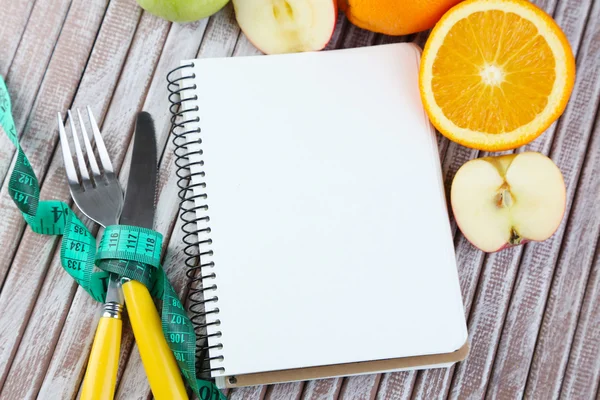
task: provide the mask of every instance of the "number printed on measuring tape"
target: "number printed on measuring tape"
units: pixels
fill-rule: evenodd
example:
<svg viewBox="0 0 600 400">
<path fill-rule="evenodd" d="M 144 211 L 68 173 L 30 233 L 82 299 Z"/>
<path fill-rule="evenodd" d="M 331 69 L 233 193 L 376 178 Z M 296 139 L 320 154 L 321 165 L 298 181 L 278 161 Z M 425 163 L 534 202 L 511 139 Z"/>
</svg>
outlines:
<svg viewBox="0 0 600 400">
<path fill-rule="evenodd" d="M 170 323 L 174 324 L 181 325 L 186 323 L 185 319 L 179 314 L 172 314 L 170 317 Z"/>
<path fill-rule="evenodd" d="M 199 389 L 199 399 L 202 400 L 217 400 L 222 399 L 225 397 L 224 396 L 215 385 L 202 385 Z"/>
<path fill-rule="evenodd" d="M 155 231 L 140 227 L 124 225 L 114 225 L 107 227 L 102 237 L 96 257 L 98 259 L 124 259 L 131 260 L 150 265 L 156 268 L 160 263 L 160 255 L 162 244 L 162 235 Z"/>
</svg>

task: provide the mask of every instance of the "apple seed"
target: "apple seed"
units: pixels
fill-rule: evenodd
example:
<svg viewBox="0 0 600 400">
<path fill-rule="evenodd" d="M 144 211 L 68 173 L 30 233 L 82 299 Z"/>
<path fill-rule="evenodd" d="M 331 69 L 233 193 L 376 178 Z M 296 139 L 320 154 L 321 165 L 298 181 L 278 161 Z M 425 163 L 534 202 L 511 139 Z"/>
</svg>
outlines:
<svg viewBox="0 0 600 400">
<path fill-rule="evenodd" d="M 510 208 L 513 204 L 513 199 L 511 194 L 508 188 L 504 187 L 503 187 L 499 193 L 497 195 L 497 201 L 496 203 L 499 208 L 502 207 Z"/>
</svg>

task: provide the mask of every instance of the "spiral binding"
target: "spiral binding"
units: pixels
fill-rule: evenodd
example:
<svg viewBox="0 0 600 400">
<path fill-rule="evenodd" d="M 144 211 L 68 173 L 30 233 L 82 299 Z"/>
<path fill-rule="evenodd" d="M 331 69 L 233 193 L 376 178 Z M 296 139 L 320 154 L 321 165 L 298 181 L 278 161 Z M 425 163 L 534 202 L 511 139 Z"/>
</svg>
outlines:
<svg viewBox="0 0 600 400">
<path fill-rule="evenodd" d="M 216 353 L 223 348 L 222 343 L 209 345 L 209 338 L 221 337 L 222 333 L 218 331 L 208 334 L 207 327 L 220 325 L 220 320 L 212 318 L 220 312 L 217 306 L 218 298 L 214 293 L 218 285 L 205 285 L 204 280 L 217 278 L 213 269 L 214 261 L 205 261 L 212 258 L 213 252 L 210 248 L 212 241 L 209 236 L 211 230 L 208 224 L 210 220 L 209 215 L 199 216 L 199 211 L 208 212 L 207 193 L 194 194 L 194 189 L 199 192 L 207 186 L 205 182 L 192 183 L 193 177 L 199 177 L 198 181 L 204 181 L 205 171 L 191 172 L 190 167 L 194 165 L 203 166 L 205 162 L 200 159 L 204 151 L 200 148 L 202 141 L 198 136 L 201 132 L 200 126 L 192 127 L 200 121 L 200 117 L 190 118 L 187 113 L 199 112 L 198 106 L 186 109 L 186 105 L 198 99 L 197 94 L 191 97 L 181 98 L 185 91 L 197 89 L 196 85 L 185 82 L 195 78 L 195 74 L 185 76 L 185 69 L 195 67 L 193 62 L 174 69 L 167 76 L 171 117 L 171 130 L 175 147 L 177 184 L 179 188 L 180 208 L 180 217 L 183 223 L 185 264 L 188 268 L 186 272 L 189 288 L 187 302 L 197 337 L 196 355 L 198 368 L 197 373 L 199 378 L 208 378 L 216 373 L 224 374 L 225 367 L 214 367 L 218 362 L 222 362 L 225 357 Z M 202 199 L 205 204 L 196 205 L 197 199 Z M 187 137 L 192 134 L 196 134 L 195 140 Z M 209 350 L 214 354 L 211 358 Z"/>
</svg>

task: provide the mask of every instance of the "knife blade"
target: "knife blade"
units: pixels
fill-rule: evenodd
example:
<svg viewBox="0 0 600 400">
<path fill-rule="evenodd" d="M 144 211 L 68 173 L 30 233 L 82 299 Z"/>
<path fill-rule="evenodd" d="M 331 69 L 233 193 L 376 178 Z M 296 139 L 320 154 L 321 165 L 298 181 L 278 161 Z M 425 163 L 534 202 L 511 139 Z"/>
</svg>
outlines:
<svg viewBox="0 0 600 400">
<path fill-rule="evenodd" d="M 143 365 L 154 397 L 158 400 L 168 400 L 189 399 L 175 358 L 169 347 L 162 330 L 162 325 L 153 301 L 147 288 L 139 282 L 123 278 L 122 287 L 131 324 Z M 151 115 L 146 112 L 140 112 L 137 116 L 131 164 L 123 211 L 120 220 L 121 225 L 132 225 L 152 229 L 155 212 L 155 199 L 157 188 L 157 149 L 154 125 Z"/>
<path fill-rule="evenodd" d="M 131 164 L 123 209 L 120 220 L 121 225 L 134 225 L 152 229 L 155 212 L 155 200 L 157 184 L 157 150 L 154 123 L 150 114 L 146 112 L 140 112 L 137 116 Z"/>
<path fill-rule="evenodd" d="M 154 125 L 151 115 L 145 111 L 137 114 L 134 137 L 134 141 L 124 205 L 119 224 L 126 225 L 134 225 L 152 229 L 155 212 L 155 202 L 157 183 L 157 149 Z M 106 303 L 113 302 L 123 305 L 123 297 L 118 276 L 114 274 L 110 274 Z"/>
</svg>

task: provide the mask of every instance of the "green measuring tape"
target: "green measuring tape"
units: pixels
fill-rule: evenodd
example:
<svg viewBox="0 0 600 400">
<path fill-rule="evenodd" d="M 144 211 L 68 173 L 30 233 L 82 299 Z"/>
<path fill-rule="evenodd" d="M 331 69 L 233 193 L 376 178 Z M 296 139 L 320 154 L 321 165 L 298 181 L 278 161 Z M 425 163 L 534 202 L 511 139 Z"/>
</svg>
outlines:
<svg viewBox="0 0 600 400">
<path fill-rule="evenodd" d="M 133 226 L 118 225 L 107 227 L 96 251 L 96 239 L 63 201 L 41 201 L 39 182 L 27 158 L 20 145 L 12 116 L 10 97 L 4 80 L 0 75 L 0 126 L 17 149 L 17 159 L 9 181 L 9 193 L 27 223 L 34 232 L 47 235 L 62 235 L 61 253 L 61 264 L 80 286 L 96 300 L 101 302 L 105 301 L 109 272 L 138 281 L 147 286 L 153 296 L 162 300 L 162 310 L 161 314 L 163 333 L 189 386 L 201 400 L 225 400 L 226 398 L 212 382 L 197 379 L 195 351 L 196 339 L 194 328 L 178 296 L 160 265 L 160 254 L 162 242 L 162 235 L 152 230 Z"/>
<path fill-rule="evenodd" d="M 142 283 L 151 291 L 153 297 L 162 298 L 164 292 L 162 280 L 165 274 L 156 273 L 160 266 L 160 253 L 162 245 L 162 235 L 155 231 L 140 227 L 120 225 L 106 227 L 96 254 L 96 260 L 102 260 L 102 265 L 99 266 L 102 270 L 124 276 Z"/>
</svg>

